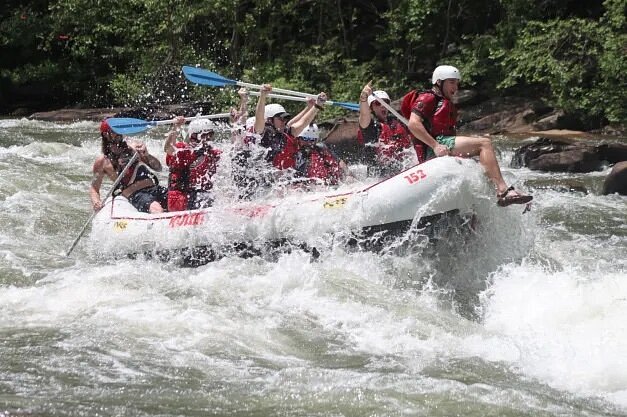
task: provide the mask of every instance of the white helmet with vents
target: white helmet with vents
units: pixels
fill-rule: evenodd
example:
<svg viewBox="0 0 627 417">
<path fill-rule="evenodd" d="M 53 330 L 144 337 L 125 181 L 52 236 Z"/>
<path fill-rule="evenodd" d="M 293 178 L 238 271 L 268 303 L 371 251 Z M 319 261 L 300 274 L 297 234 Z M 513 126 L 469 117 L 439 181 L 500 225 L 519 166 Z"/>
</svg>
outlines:
<svg viewBox="0 0 627 417">
<path fill-rule="evenodd" d="M 442 65 L 435 68 L 432 77 L 432 84 L 434 85 L 440 80 L 442 81 L 448 79 L 456 79 L 461 81 L 461 74 L 459 70 L 455 67 L 448 65 Z"/>
<path fill-rule="evenodd" d="M 299 134 L 299 138 L 306 141 L 311 141 L 311 142 L 315 141 L 319 139 L 320 133 L 318 126 L 314 123 L 310 125 Z"/>
<path fill-rule="evenodd" d="M 390 97 L 389 96 L 385 91 L 381 90 L 376 90 L 367 98 L 369 107 L 376 99 L 374 96 L 384 100 L 390 101 Z"/>
<path fill-rule="evenodd" d="M 290 115 L 286 111 L 283 106 L 279 104 L 273 103 L 274 104 L 269 104 L 265 106 L 265 110 L 264 115 L 267 120 L 267 118 L 278 117 L 289 117 Z"/>
<path fill-rule="evenodd" d="M 190 122 L 188 129 L 188 133 L 191 134 L 205 132 L 215 132 L 216 128 L 216 124 L 212 121 L 208 119 L 195 119 Z"/>
</svg>

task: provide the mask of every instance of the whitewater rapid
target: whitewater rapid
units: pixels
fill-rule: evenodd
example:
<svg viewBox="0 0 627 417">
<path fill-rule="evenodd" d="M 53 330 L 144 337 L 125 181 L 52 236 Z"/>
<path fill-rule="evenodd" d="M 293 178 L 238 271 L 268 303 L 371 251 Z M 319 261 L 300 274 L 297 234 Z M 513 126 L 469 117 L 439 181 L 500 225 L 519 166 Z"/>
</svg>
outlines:
<svg viewBox="0 0 627 417">
<path fill-rule="evenodd" d="M 523 215 L 520 207 L 499 209 L 488 187 L 478 207 L 479 225 L 471 243 L 443 242 L 437 248 L 419 247 L 411 253 L 353 251 L 330 243 L 317 261 L 298 249 L 271 259 L 230 256 L 197 268 L 183 268 L 156 260 L 97 257 L 80 244 L 70 259 L 61 256 L 90 214 L 87 192 L 92 162 L 100 151 L 96 123 L 85 122 L 63 125 L 22 120 L 1 120 L 0 127 L 0 321 L 0 413 L 35 415 L 142 415 L 288 415 L 292 416 L 405 415 L 627 415 L 627 221 L 626 197 L 599 195 L 597 191 L 606 171 L 578 176 L 592 185 L 590 194 L 566 193 L 533 185 L 562 175 L 504 168 L 506 180 L 531 190 L 535 197 L 532 211 Z M 150 151 L 163 160 L 162 130 L 144 136 Z M 506 166 L 515 143 L 502 138 L 496 142 L 501 163 Z M 215 186 L 231 187 L 229 166 L 220 168 Z M 229 143 L 220 143 L 228 156 Z"/>
</svg>

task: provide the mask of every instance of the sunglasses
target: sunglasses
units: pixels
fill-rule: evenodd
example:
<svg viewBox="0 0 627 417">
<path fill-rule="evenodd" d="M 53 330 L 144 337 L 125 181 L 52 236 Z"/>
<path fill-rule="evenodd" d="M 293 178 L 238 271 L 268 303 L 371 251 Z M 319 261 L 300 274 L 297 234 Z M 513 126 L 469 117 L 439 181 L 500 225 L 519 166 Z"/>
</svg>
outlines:
<svg viewBox="0 0 627 417">
<path fill-rule="evenodd" d="M 377 100 L 376 99 L 373 103 L 374 106 L 381 106 L 382 104 Z M 385 103 L 390 104 L 390 101 L 388 100 L 383 100 Z"/>
<path fill-rule="evenodd" d="M 214 136 L 215 131 L 203 131 L 198 133 L 194 133 L 190 136 L 193 140 L 194 139 L 198 138 L 203 139 Z"/>
</svg>

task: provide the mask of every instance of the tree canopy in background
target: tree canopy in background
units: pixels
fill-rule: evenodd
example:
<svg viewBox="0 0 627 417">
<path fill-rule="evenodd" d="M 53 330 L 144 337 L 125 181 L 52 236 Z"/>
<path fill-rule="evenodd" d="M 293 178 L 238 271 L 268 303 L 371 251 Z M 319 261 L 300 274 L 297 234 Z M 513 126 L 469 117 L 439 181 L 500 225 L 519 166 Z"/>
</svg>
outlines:
<svg viewBox="0 0 627 417">
<path fill-rule="evenodd" d="M 258 83 L 269 82 L 280 87 L 312 92 L 324 90 L 335 100 L 355 101 L 367 80 L 397 97 L 411 89 L 428 87 L 430 75 L 436 65 L 443 63 L 457 65 L 463 73 L 463 84 L 477 89 L 481 95 L 519 95 L 540 98 L 552 105 L 602 124 L 609 122 L 625 122 L 625 79 L 620 72 L 627 67 L 626 0 L 399 0 L 256 0 L 167 1 L 163 0 L 45 0 L 10 1 L 0 12 L 0 112 L 6 113 L 21 107 L 37 110 L 75 105 L 92 106 L 168 104 L 194 100 L 208 101 L 218 111 L 235 101 L 233 91 L 191 86 L 180 74 L 181 65 L 198 65 L 232 78 Z"/>
</svg>

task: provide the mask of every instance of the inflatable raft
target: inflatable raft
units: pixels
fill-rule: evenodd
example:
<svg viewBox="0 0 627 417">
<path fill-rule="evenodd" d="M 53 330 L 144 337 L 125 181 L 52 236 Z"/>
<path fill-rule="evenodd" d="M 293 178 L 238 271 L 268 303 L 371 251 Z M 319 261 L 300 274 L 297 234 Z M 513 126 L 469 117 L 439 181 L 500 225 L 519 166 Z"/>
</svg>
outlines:
<svg viewBox="0 0 627 417">
<path fill-rule="evenodd" d="M 140 213 L 122 196 L 109 199 L 95 217 L 89 239 L 96 251 L 118 255 L 144 253 L 166 254 L 181 253 L 202 263 L 216 258 L 216 248 L 251 248 L 260 242 L 298 242 L 301 247 L 312 248 L 317 240 L 341 237 L 351 240 L 366 237 L 405 233 L 409 230 L 424 228 L 436 219 L 452 215 L 466 215 L 472 212 L 475 199 L 470 183 L 483 176 L 480 165 L 473 160 L 449 157 L 440 157 L 410 168 L 393 177 L 371 184 L 355 186 L 326 192 L 294 192 L 284 196 L 226 206 L 217 205 L 207 209 L 156 214 Z"/>
</svg>

